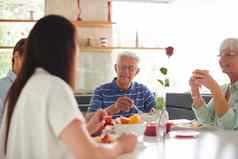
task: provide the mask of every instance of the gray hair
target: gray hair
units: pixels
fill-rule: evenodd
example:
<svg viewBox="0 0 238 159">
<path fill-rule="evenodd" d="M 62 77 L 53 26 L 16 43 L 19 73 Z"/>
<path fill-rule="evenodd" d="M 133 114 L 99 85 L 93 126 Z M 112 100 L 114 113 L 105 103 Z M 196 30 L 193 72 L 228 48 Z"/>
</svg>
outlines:
<svg viewBox="0 0 238 159">
<path fill-rule="evenodd" d="M 140 58 L 133 52 L 127 51 L 125 51 L 121 53 L 117 56 L 117 59 L 116 63 L 117 65 L 120 61 L 122 57 L 128 57 L 132 59 L 136 60 L 137 64 L 139 64 L 140 60 Z"/>
<path fill-rule="evenodd" d="M 225 39 L 222 43 L 220 47 L 220 55 L 225 53 L 229 53 L 238 54 L 238 39 L 236 38 L 229 38 Z"/>
</svg>

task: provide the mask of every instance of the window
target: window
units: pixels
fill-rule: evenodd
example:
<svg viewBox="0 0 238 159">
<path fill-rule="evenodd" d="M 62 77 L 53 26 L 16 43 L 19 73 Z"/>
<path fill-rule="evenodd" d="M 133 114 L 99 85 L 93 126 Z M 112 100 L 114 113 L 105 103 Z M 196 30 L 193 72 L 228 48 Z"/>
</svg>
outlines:
<svg viewBox="0 0 238 159">
<path fill-rule="evenodd" d="M 0 19 L 38 19 L 44 15 L 44 0 L 26 0 L 22 1 L 16 0 L 0 0 Z"/>
<path fill-rule="evenodd" d="M 24 0 L 24 2 L 16 0 L 0 0 L 0 69 L 0 78 L 1 78 L 6 75 L 6 74 L 11 67 L 11 57 L 12 49 L 18 40 L 27 36 L 34 23 L 34 22 L 30 23 L 22 22 L 15 22 L 10 20 L 37 20 L 44 15 L 44 0 Z M 5 19 L 9 20 L 8 22 L 2 21 L 3 20 L 7 20 Z"/>
<path fill-rule="evenodd" d="M 112 5 L 113 7 L 113 16 L 112 18 L 117 24 L 119 26 L 115 32 L 119 43 L 127 37 L 122 33 L 131 32 L 135 33 L 131 36 L 135 36 L 136 29 L 139 36 L 140 45 L 147 47 L 159 47 L 174 46 L 175 52 L 169 62 L 169 70 L 171 74 L 173 83 L 171 91 L 182 92 L 189 91 L 188 81 L 193 70 L 197 68 L 204 69 L 208 69 L 212 75 L 218 82 L 220 85 L 228 81 L 227 77 L 221 72 L 218 62 L 217 56 L 219 53 L 219 46 L 223 39 L 229 37 L 238 37 L 238 31 L 237 33 L 238 23 L 236 20 L 236 7 L 238 2 L 234 0 L 229 1 L 229 3 L 225 0 L 216 1 L 215 3 L 210 0 L 209 3 L 204 3 L 207 1 L 199 1 L 200 3 L 191 3 L 197 1 L 184 1 L 184 3 L 178 0 L 168 4 L 144 3 L 121 1 L 114 1 Z M 140 55 L 144 64 L 141 70 L 146 66 L 148 70 L 156 70 L 155 62 L 158 65 L 165 63 L 163 58 L 156 55 L 145 53 L 144 55 Z M 153 73 L 144 71 L 139 74 L 137 80 L 141 81 L 153 89 L 158 86 L 153 82 L 155 78 Z M 205 88 L 203 91 L 207 91 Z"/>
<path fill-rule="evenodd" d="M 9 70 L 11 66 L 11 51 L 8 50 L 10 49 L 1 49 L 0 54 L 0 69 L 1 67 L 0 72 L 0 76 L 1 78 L 4 77 Z"/>
</svg>

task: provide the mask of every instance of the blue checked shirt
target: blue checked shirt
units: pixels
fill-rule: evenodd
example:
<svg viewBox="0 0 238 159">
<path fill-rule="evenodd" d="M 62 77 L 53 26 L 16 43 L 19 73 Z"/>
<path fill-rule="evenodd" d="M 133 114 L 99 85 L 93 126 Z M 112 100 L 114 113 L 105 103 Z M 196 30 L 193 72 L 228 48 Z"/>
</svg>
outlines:
<svg viewBox="0 0 238 159">
<path fill-rule="evenodd" d="M 136 83 L 138 82 L 133 82 L 130 88 L 126 91 L 120 90 L 116 83 L 115 79 L 111 82 L 98 87 L 94 92 L 94 94 L 91 99 L 90 103 L 89 112 L 94 112 L 101 108 L 102 109 L 104 109 L 114 104 L 119 97 L 126 96 L 133 100 L 135 104 L 138 108 L 144 112 L 148 112 L 152 109 L 151 108 L 155 106 L 155 98 L 153 94 L 149 91 L 147 87 L 142 84 Z M 119 112 L 118 114 L 114 114 L 119 116 L 121 115 L 124 116 L 129 116 L 138 112 L 137 111 L 134 107 L 128 112 Z"/>
</svg>

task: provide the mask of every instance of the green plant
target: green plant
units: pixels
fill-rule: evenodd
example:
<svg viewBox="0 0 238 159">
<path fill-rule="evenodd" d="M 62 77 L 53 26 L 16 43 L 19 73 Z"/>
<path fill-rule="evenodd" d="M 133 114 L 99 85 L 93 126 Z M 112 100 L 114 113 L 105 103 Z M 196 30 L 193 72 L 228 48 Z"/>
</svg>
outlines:
<svg viewBox="0 0 238 159">
<path fill-rule="evenodd" d="M 159 83 L 160 87 L 159 91 L 160 93 L 155 96 L 157 96 L 156 99 L 156 108 L 157 110 L 161 110 L 161 109 L 165 108 L 166 102 L 165 97 L 166 99 L 166 90 L 165 92 L 166 87 L 169 87 L 170 86 L 170 82 L 168 76 L 167 77 L 168 71 L 168 69 L 164 67 L 161 67 L 160 70 L 160 74 L 162 75 L 162 79 L 157 79 L 157 80 Z"/>
<path fill-rule="evenodd" d="M 156 99 L 156 107 L 155 105 L 156 110 L 161 110 L 165 108 L 166 102 L 166 101 L 163 97 L 157 96 Z"/>
<path fill-rule="evenodd" d="M 166 90 L 169 86 L 170 88 L 170 81 L 168 75 L 168 68 L 164 67 L 161 67 L 159 71 L 160 71 L 161 77 L 157 79 L 155 79 L 159 82 L 160 88 L 159 86 L 159 90 L 156 95 L 156 108 L 157 110 L 161 110 L 165 108 L 166 104 Z M 174 48 L 170 46 L 166 48 L 165 49 L 166 54 L 168 57 L 168 61 L 169 59 L 173 54 Z M 158 93 L 159 92 L 161 93 Z"/>
<path fill-rule="evenodd" d="M 167 78 L 168 70 L 168 69 L 164 67 L 161 67 L 160 70 L 161 75 L 162 74 L 164 78 L 162 79 L 157 79 L 157 80 L 161 85 L 163 87 L 169 87 L 170 86 L 170 82 L 168 76 Z"/>
</svg>

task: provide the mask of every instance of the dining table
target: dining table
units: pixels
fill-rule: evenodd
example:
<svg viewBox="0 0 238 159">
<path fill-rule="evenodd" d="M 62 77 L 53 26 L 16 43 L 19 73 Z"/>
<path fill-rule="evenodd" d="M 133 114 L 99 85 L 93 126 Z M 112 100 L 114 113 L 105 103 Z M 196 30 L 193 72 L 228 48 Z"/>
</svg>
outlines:
<svg viewBox="0 0 238 159">
<path fill-rule="evenodd" d="M 138 136 L 138 142 L 135 150 L 131 153 L 125 154 L 118 157 L 117 159 L 238 159 L 238 132 L 230 130 L 224 130 L 213 127 L 206 126 L 200 129 L 172 129 L 169 134 L 162 136 L 150 137 L 143 135 Z"/>
</svg>

